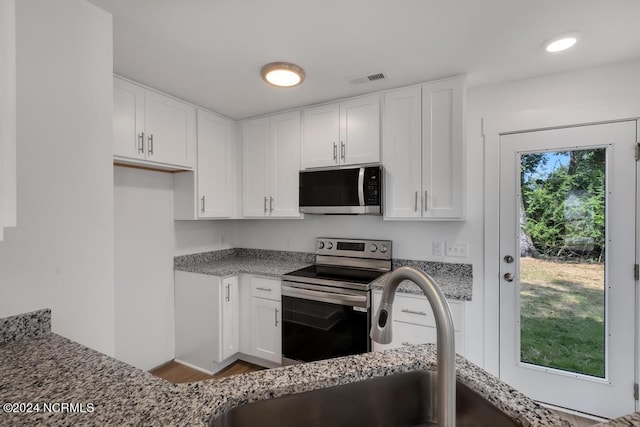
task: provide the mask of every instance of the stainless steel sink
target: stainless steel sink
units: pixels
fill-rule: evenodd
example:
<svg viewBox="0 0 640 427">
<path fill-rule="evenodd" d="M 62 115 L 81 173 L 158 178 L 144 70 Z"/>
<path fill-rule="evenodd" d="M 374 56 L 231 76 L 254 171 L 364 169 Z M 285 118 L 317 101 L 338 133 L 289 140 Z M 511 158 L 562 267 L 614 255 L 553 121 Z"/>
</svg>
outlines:
<svg viewBox="0 0 640 427">
<path fill-rule="evenodd" d="M 430 426 L 437 425 L 435 415 L 436 373 L 427 371 L 414 371 L 406 373 L 390 375 L 333 387 L 260 401 L 237 407 L 218 417 L 209 424 L 213 427 L 340 427 L 369 426 L 378 427 Z M 456 387 L 456 426 L 461 426 L 485 427 L 519 426 L 520 424 L 506 415 L 477 393 L 458 381 Z"/>
</svg>

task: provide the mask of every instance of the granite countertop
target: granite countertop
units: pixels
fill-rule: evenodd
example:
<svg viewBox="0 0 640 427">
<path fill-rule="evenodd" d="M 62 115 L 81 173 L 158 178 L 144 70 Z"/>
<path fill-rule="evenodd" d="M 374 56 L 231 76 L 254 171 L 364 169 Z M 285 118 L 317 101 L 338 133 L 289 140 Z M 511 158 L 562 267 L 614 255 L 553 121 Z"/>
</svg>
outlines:
<svg viewBox="0 0 640 427">
<path fill-rule="evenodd" d="M 309 253 L 254 249 L 236 248 L 175 257 L 174 270 L 213 275 L 223 277 L 242 273 L 275 277 L 280 277 L 285 274 L 310 265 L 314 263 L 314 255 Z M 472 297 L 472 287 L 473 281 L 471 265 L 413 260 L 394 259 L 392 263 L 393 269 L 403 266 L 411 266 L 416 267 L 430 274 L 440 286 L 448 299 L 466 301 L 470 301 Z M 403 281 L 398 289 L 400 293 L 418 294 L 422 295 L 422 291 L 413 282 Z M 388 280 L 388 274 L 380 277 L 372 283 L 372 289 L 377 290 L 383 289 Z"/>
<path fill-rule="evenodd" d="M 29 332 L 15 334 L 0 347 L 0 376 L 3 380 L 0 384 L 0 400 L 4 403 L 40 403 L 39 409 L 31 413 L 12 412 L 5 410 L 0 415 L 0 424 L 15 425 L 143 425 L 206 425 L 211 419 L 234 407 L 245 403 L 352 382 L 369 378 L 420 369 L 434 370 L 436 365 L 436 347 L 430 344 L 406 346 L 396 349 L 266 370 L 201 382 L 175 385 L 55 334 L 43 333 L 41 329 L 31 337 Z M 526 426 L 571 426 L 547 410 L 458 355 L 457 360 L 457 376 L 459 380 L 478 392 L 503 411 Z M 44 403 L 60 403 L 57 411 L 44 411 Z M 26 317 L 50 316 L 48 309 L 41 312 L 29 313 Z M 65 408 L 62 403 L 76 405 Z"/>
<path fill-rule="evenodd" d="M 221 277 L 246 273 L 263 276 L 280 277 L 285 274 L 310 265 L 314 262 L 313 255 L 305 253 L 262 250 L 261 249 L 233 249 L 180 256 L 174 259 L 174 270 L 212 275 Z"/>
</svg>

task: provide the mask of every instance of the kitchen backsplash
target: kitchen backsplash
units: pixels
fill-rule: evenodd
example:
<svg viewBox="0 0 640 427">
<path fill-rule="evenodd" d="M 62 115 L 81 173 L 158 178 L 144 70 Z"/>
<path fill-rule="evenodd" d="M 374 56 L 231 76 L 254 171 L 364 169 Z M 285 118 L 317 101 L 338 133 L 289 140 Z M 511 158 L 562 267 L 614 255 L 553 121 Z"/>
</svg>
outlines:
<svg viewBox="0 0 640 427">
<path fill-rule="evenodd" d="M 3 345 L 29 338 L 34 338 L 51 332 L 51 309 L 42 309 L 35 311 L 21 314 L 0 319 L 0 345 Z"/>
</svg>

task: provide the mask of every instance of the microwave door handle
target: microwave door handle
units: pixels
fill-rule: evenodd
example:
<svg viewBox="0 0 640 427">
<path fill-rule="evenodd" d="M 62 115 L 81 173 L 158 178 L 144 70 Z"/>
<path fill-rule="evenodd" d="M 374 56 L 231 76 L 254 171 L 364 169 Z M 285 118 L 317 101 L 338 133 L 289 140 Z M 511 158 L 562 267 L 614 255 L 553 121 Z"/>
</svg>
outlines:
<svg viewBox="0 0 640 427">
<path fill-rule="evenodd" d="M 364 175 L 365 169 L 366 168 L 362 167 L 359 169 L 358 180 L 358 189 L 359 205 L 361 206 L 365 206 L 364 189 Z"/>
</svg>

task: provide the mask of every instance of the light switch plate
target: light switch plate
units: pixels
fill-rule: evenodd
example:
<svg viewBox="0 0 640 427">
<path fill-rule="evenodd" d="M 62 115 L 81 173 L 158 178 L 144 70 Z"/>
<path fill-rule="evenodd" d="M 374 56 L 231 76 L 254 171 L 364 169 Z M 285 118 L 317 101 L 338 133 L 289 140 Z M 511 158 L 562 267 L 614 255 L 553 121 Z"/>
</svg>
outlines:
<svg viewBox="0 0 640 427">
<path fill-rule="evenodd" d="M 454 242 L 446 244 L 446 252 L 447 256 L 452 257 L 457 257 L 466 258 L 468 255 L 468 244 L 465 242 Z"/>
</svg>

